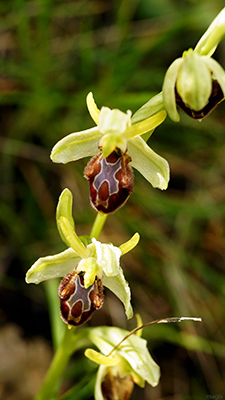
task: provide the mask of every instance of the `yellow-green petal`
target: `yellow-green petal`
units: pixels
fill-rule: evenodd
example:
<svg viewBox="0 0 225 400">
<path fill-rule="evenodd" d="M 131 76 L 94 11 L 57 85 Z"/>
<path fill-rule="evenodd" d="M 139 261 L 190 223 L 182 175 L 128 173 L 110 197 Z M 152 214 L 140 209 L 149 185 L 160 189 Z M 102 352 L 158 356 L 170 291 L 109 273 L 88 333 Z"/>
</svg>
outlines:
<svg viewBox="0 0 225 400">
<path fill-rule="evenodd" d="M 74 220 L 72 214 L 72 208 L 73 198 L 72 194 L 68 188 L 64 189 L 59 198 L 59 199 L 56 211 L 56 219 L 58 230 L 63 241 L 70 247 L 70 245 L 65 236 L 58 222 L 61 216 L 65 216 L 69 221 L 73 229 L 75 228 Z"/>
<path fill-rule="evenodd" d="M 85 258 L 89 256 L 89 251 L 84 245 L 76 234 L 68 218 L 62 216 L 58 219 L 58 223 L 61 230 L 66 240 L 73 249 L 81 258 Z"/>
<path fill-rule="evenodd" d="M 86 357 L 90 359 L 92 361 L 98 364 L 101 364 L 107 366 L 113 366 L 118 364 L 120 360 L 120 358 L 113 355 L 113 356 L 108 357 L 103 355 L 96 351 L 92 349 L 88 348 L 89 349 L 86 349 L 84 353 Z"/>
<path fill-rule="evenodd" d="M 146 119 L 147 119 L 163 110 L 165 110 L 165 108 L 163 100 L 163 93 L 161 92 L 159 93 L 153 97 L 139 109 L 135 112 L 131 119 L 132 125 L 140 122 Z"/>
<path fill-rule="evenodd" d="M 200 39 L 197 44 L 194 50 L 195 51 L 199 53 L 201 55 L 211 56 L 213 54 L 217 47 L 220 41 L 224 38 L 225 34 L 225 6 L 221 11 L 216 17 L 210 25 L 209 27 Z"/>
<path fill-rule="evenodd" d="M 168 184 L 169 180 L 169 165 L 167 161 L 152 150 L 145 142 L 141 137 L 137 137 L 129 140 L 128 149 L 128 154 L 132 157 L 131 165 L 139 171 L 152 185 L 152 186 L 163 190 L 167 189 Z"/>
<path fill-rule="evenodd" d="M 138 243 L 140 239 L 140 237 L 139 233 L 135 233 L 128 241 L 123 244 L 119 246 L 119 250 L 120 249 L 122 254 L 120 255 L 123 255 L 127 253 L 133 249 Z"/>
<path fill-rule="evenodd" d="M 96 124 L 97 126 L 99 122 L 99 120 L 100 110 L 98 108 L 95 102 L 93 97 L 93 93 L 91 91 L 87 96 L 86 100 L 87 104 L 88 110 L 92 118 Z"/>
<path fill-rule="evenodd" d="M 153 130 L 165 120 L 167 114 L 165 110 L 163 110 L 158 113 L 145 120 L 131 126 L 127 128 L 124 134 L 125 139 L 130 139 L 143 134 L 152 130 Z"/>
</svg>

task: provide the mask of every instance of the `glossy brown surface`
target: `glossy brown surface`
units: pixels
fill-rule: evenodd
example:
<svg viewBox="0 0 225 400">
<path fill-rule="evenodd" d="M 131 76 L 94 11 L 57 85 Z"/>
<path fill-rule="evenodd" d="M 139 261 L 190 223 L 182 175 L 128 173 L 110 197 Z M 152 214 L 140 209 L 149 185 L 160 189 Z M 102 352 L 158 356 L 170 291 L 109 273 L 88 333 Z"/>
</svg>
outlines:
<svg viewBox="0 0 225 400">
<path fill-rule="evenodd" d="M 124 204 L 133 190 L 133 173 L 132 168 L 128 165 L 131 159 L 127 154 L 119 155 L 114 151 L 107 157 L 103 159 L 102 152 L 92 158 L 85 169 L 84 174 L 89 183 L 91 204 L 96 210 L 105 213 L 110 213 L 114 211 Z"/>
</svg>

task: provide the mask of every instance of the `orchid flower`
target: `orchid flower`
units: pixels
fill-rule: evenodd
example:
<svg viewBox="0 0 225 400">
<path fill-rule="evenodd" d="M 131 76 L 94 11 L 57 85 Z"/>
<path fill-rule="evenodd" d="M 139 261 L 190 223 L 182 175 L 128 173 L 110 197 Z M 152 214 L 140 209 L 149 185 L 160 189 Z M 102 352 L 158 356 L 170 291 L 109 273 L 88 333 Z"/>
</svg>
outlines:
<svg viewBox="0 0 225 400">
<path fill-rule="evenodd" d="M 134 383 L 144 388 L 145 381 L 154 387 L 158 384 L 160 376 L 160 369 L 151 356 L 148 350 L 146 340 L 135 334 L 129 337 L 114 350 L 114 348 L 129 332 L 120 328 L 103 326 L 102 327 L 92 328 L 89 333 L 89 338 L 94 345 L 100 350 L 100 353 L 90 348 L 85 350 L 86 357 L 98 364 L 99 368 L 97 375 L 95 387 L 95 400 L 105 400 L 110 393 L 114 394 L 114 398 L 118 398 L 124 400 L 129 398 L 133 390 Z"/>
<path fill-rule="evenodd" d="M 103 107 L 99 110 L 93 98 L 92 92 L 87 95 L 87 106 L 90 114 L 97 126 L 80 132 L 73 133 L 60 140 L 53 148 L 51 154 L 52 161 L 58 163 L 66 163 L 80 159 L 84 157 L 89 157 L 97 154 L 100 150 L 104 158 L 108 157 L 112 152 L 117 151 L 123 155 L 127 152 L 131 160 L 130 165 L 137 169 L 153 186 L 162 189 L 167 189 L 169 178 L 169 167 L 167 161 L 157 154 L 149 147 L 141 136 L 145 133 L 154 130 L 157 126 L 163 122 L 166 117 L 166 111 L 162 110 L 153 115 L 149 118 L 132 125 L 131 111 L 123 112 L 117 109 L 110 109 L 107 107 Z"/>
<path fill-rule="evenodd" d="M 131 303 L 131 295 L 129 286 L 125 279 L 120 263 L 120 257 L 136 246 L 139 240 L 139 234 L 137 233 L 127 242 L 118 247 L 111 244 L 104 244 L 94 238 L 88 240 L 86 246 L 77 235 L 75 231 L 72 213 L 72 193 L 66 188 L 60 196 L 56 213 L 57 226 L 62 239 L 68 247 L 65 251 L 57 254 L 40 258 L 36 261 L 28 271 L 26 275 L 26 282 L 36 284 L 49 279 L 67 276 L 71 277 L 71 272 L 75 270 L 76 276 L 82 275 L 83 292 L 95 284 L 96 279 L 101 280 L 102 285 L 110 289 L 121 301 L 124 305 L 127 318 L 131 318 L 133 314 Z M 64 290 L 68 293 L 68 287 Z"/>
</svg>

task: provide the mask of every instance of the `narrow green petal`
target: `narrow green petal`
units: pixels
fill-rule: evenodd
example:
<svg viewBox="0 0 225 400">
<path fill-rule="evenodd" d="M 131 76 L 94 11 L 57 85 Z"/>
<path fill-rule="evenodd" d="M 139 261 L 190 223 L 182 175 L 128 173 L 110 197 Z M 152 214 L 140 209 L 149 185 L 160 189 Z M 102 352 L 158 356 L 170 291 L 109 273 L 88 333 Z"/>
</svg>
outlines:
<svg viewBox="0 0 225 400">
<path fill-rule="evenodd" d="M 135 314 L 135 316 L 137 320 L 137 327 L 141 327 L 143 324 L 142 318 L 141 318 L 140 314 Z M 136 333 L 137 336 L 140 337 L 142 336 L 143 329 L 139 329 Z"/>
<path fill-rule="evenodd" d="M 92 349 L 88 348 L 89 349 L 86 349 L 84 353 L 87 358 L 98 364 L 101 364 L 107 366 L 113 366 L 118 364 L 121 358 L 113 356 L 108 357 Z"/>
<path fill-rule="evenodd" d="M 56 144 L 53 148 L 50 157 L 54 163 L 67 163 L 73 161 L 96 154 L 98 151 L 98 144 L 99 140 L 102 136 L 97 127 L 95 127 L 84 131 L 78 132 L 73 133 L 65 137 L 58 142 Z"/>
<path fill-rule="evenodd" d="M 165 108 L 163 100 L 163 94 L 161 91 L 160 93 L 156 95 L 152 98 L 139 109 L 135 112 L 131 119 L 132 123 L 132 125 L 140 122 L 154 115 L 163 110 L 165 110 Z"/>
<path fill-rule="evenodd" d="M 61 216 L 57 221 L 64 237 L 67 242 L 68 242 L 70 246 L 81 258 L 85 258 L 89 256 L 89 251 L 84 245 L 79 238 L 75 232 L 67 217 Z"/>
<path fill-rule="evenodd" d="M 120 249 L 122 254 L 120 255 L 123 255 L 127 253 L 133 249 L 138 243 L 140 239 L 140 237 L 139 233 L 136 233 L 131 237 L 132 238 L 123 244 L 119 246 L 119 250 Z"/>
<path fill-rule="evenodd" d="M 174 122 L 178 122 L 180 119 L 179 115 L 177 111 L 175 95 L 175 88 L 177 77 L 178 71 L 183 61 L 183 58 L 178 58 L 171 64 L 167 71 L 165 75 L 163 86 L 163 99 L 166 111 L 167 111 L 169 116 Z"/>
<path fill-rule="evenodd" d="M 154 152 L 145 142 L 141 137 L 137 137 L 128 141 L 128 153 L 132 159 L 131 165 L 139 171 L 152 185 L 152 186 L 163 190 L 167 188 L 169 180 L 169 165 L 167 161 L 163 158 Z"/>
<path fill-rule="evenodd" d="M 120 267 L 120 273 L 116 276 L 107 277 L 105 274 L 102 279 L 103 286 L 104 286 L 111 290 L 120 300 L 124 305 L 126 314 L 128 319 L 132 318 L 133 314 L 133 310 L 130 302 L 131 298 L 131 294 L 129 286 L 124 277 L 122 269 Z"/>
<path fill-rule="evenodd" d="M 77 253 L 71 248 L 70 248 L 62 252 L 51 256 L 42 257 L 38 259 L 27 272 L 26 277 L 26 283 L 33 283 L 37 284 L 43 281 L 54 278 L 62 277 L 64 276 L 74 269 L 80 260 L 81 259 Z"/>
<path fill-rule="evenodd" d="M 65 216 L 69 221 L 73 229 L 74 229 L 75 226 L 72 214 L 72 208 L 73 198 L 72 194 L 68 188 L 64 189 L 59 198 L 59 199 L 56 211 L 56 219 L 58 230 L 63 241 L 70 247 L 70 245 L 62 231 L 62 230 L 59 223 L 58 222 L 61 216 Z"/>
<path fill-rule="evenodd" d="M 99 120 L 100 110 L 98 108 L 94 100 L 92 92 L 90 92 L 87 96 L 86 100 L 88 109 L 90 114 L 92 118 L 96 124 L 97 126 L 99 122 Z"/>
<path fill-rule="evenodd" d="M 202 58 L 210 70 L 212 74 L 212 78 L 216 80 L 220 86 L 220 87 L 223 92 L 224 97 L 225 95 L 225 71 L 217 61 L 211 58 L 206 56 L 202 56 Z"/>
<path fill-rule="evenodd" d="M 165 110 L 163 110 L 158 113 L 143 121 L 133 125 L 127 128 L 123 135 L 126 139 L 130 139 L 143 134 L 152 130 L 153 130 L 165 120 L 167 114 Z"/>
<path fill-rule="evenodd" d="M 210 25 L 204 34 L 200 39 L 195 48 L 194 51 L 198 52 L 201 55 L 211 56 L 213 54 L 217 47 L 220 41 L 224 38 L 225 34 L 225 6 L 221 11 L 216 17 Z"/>
</svg>

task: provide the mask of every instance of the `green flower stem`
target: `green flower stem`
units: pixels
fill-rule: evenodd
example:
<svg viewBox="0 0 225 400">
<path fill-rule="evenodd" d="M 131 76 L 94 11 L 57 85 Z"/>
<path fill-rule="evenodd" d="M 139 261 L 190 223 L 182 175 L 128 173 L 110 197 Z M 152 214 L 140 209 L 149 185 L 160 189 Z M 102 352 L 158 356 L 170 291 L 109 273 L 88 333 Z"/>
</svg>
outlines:
<svg viewBox="0 0 225 400">
<path fill-rule="evenodd" d="M 35 400 L 51 400 L 56 398 L 57 391 L 58 391 L 62 376 L 64 372 L 70 357 L 74 349 L 71 345 L 73 342 L 74 329 L 69 329 L 66 325 L 64 336 L 59 347 L 58 348 L 55 354 L 50 367 L 48 371 L 43 384 L 39 392 L 35 398 Z"/>
<path fill-rule="evenodd" d="M 107 217 L 107 214 L 98 213 L 94 222 L 91 232 L 90 237 L 92 238 L 94 237 L 97 241 L 101 232 Z"/>
<path fill-rule="evenodd" d="M 59 284 L 58 279 L 52 279 L 45 282 L 45 290 L 47 297 L 48 301 L 50 318 L 51 324 L 51 329 L 54 349 L 56 350 L 59 346 L 62 340 L 62 339 L 64 332 L 65 325 L 59 316 L 59 299 L 57 295 L 57 292 Z"/>
<path fill-rule="evenodd" d="M 49 369 L 47 373 L 43 384 L 39 392 L 34 400 L 55 400 L 57 397 L 57 393 L 59 389 L 63 374 L 71 356 L 75 352 L 81 348 L 86 347 L 91 344 L 88 338 L 89 329 L 85 328 L 81 330 L 75 335 L 75 328 L 68 329 L 67 325 L 65 328 L 64 336 L 55 354 Z"/>
</svg>

